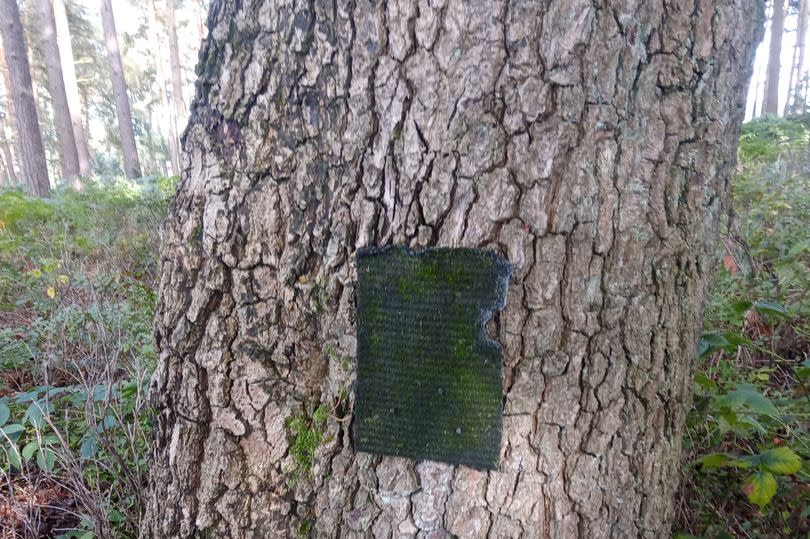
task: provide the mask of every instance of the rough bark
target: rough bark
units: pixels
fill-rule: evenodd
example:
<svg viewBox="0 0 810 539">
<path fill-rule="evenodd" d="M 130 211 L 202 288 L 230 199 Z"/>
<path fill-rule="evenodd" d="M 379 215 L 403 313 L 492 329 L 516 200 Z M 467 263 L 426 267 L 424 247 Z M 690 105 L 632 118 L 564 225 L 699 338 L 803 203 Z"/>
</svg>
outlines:
<svg viewBox="0 0 810 539">
<path fill-rule="evenodd" d="M 78 154 L 80 175 L 87 176 L 91 173 L 91 158 L 83 121 L 83 112 L 80 94 L 76 75 L 74 58 L 70 32 L 64 0 L 53 0 L 53 10 L 56 27 L 56 32 L 65 89 L 69 107 L 73 132 Z"/>
<path fill-rule="evenodd" d="M 39 125 L 25 41 L 16 0 L 0 0 L 0 33 L 2 37 L 6 63 L 9 73 L 11 96 L 14 106 L 14 112 L 19 153 L 20 171 L 29 192 L 37 196 L 50 197 L 50 186 L 45 155 Z"/>
<path fill-rule="evenodd" d="M 183 94 L 183 88 L 181 72 L 181 66 L 179 58 L 179 50 L 176 26 L 175 7 L 175 0 L 166 0 L 166 22 L 168 33 L 172 89 L 172 98 L 174 106 L 175 131 L 180 132 L 183 124 L 187 116 L 187 111 Z"/>
<path fill-rule="evenodd" d="M 141 176 L 141 170 L 134 133 L 127 85 L 124 74 L 111 0 L 101 0 L 101 16 L 104 36 L 110 70 L 120 137 L 122 145 L 124 172 L 127 178 L 136 178 Z"/>
<path fill-rule="evenodd" d="M 51 0 L 38 0 L 38 11 L 42 45 L 48 78 L 49 90 L 51 98 L 58 144 L 58 150 L 63 178 L 73 185 L 78 184 L 80 174 L 78 154 L 62 69 L 62 62 L 56 32 L 56 25 Z"/>
<path fill-rule="evenodd" d="M 308 530 L 313 537 L 667 537 L 695 351 L 719 222 L 724 218 L 754 46 L 762 30 L 763 6 L 755 0 L 593 2 L 586 0 L 471 2 L 280 2 L 212 2 L 191 118 L 185 134 L 182 179 L 165 228 L 155 334 L 159 360 L 151 385 L 157 414 L 143 537 L 288 537 Z M 481 246 L 499 251 L 514 264 L 507 305 L 492 324 L 504 351 L 504 431 L 500 469 L 493 472 L 354 452 L 351 438 L 355 346 L 354 312 L 355 252 L 362 245 Z M 320 402 L 332 410 L 309 474 L 296 473 L 288 418 L 311 412 Z"/>
<path fill-rule="evenodd" d="M 779 83 L 781 64 L 781 54 L 782 40 L 784 32 L 785 14 L 785 4 L 787 0 L 773 0 L 773 9 L 771 21 L 770 32 L 769 52 L 765 80 L 765 93 L 762 105 L 762 114 L 778 114 Z"/>
</svg>

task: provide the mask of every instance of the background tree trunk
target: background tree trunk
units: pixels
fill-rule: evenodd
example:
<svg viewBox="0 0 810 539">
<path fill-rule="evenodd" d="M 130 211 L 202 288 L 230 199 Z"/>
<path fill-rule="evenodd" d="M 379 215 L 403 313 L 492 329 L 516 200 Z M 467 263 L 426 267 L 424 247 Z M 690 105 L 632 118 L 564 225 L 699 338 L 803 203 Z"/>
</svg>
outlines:
<svg viewBox="0 0 810 539">
<path fill-rule="evenodd" d="M 119 132 L 121 138 L 125 176 L 129 178 L 136 178 L 141 176 L 141 170 L 133 128 L 127 85 L 124 75 L 111 0 L 101 0 L 101 15 L 106 49 L 108 54 L 117 117 L 119 125 Z"/>
<path fill-rule="evenodd" d="M 16 147 L 14 154 L 19 155 L 19 149 L 16 143 L 19 139 L 16 135 L 16 127 L 17 123 L 13 100 L 11 94 L 11 83 L 5 57 L 5 52 L 3 49 L 0 53 L 0 75 L 3 79 L 3 83 L 5 91 L 5 101 L 7 117 L 6 120 L 10 133 L 10 139 L 6 139 L 6 142 Z"/>
<path fill-rule="evenodd" d="M 762 114 L 778 114 L 779 83 L 781 64 L 780 64 L 782 41 L 784 31 L 785 13 L 785 4 L 786 0 L 773 0 L 773 12 L 771 21 L 769 51 L 765 81 L 765 93 L 762 105 Z"/>
<path fill-rule="evenodd" d="M 20 171 L 29 192 L 37 196 L 50 197 L 50 186 L 45 155 L 38 120 L 29 66 L 18 6 L 15 0 L 0 0 L 0 33 L 2 37 L 6 63 L 9 71 L 10 86 L 17 128 L 16 132 L 19 151 Z"/>
<path fill-rule="evenodd" d="M 2 77 L 4 92 L 2 104 L 6 107 L 0 118 L 0 151 L 2 151 L 7 173 L 12 184 L 17 184 L 19 180 L 15 169 L 16 163 L 13 157 L 14 153 L 11 149 L 12 142 L 10 143 L 7 134 L 6 127 L 8 126 L 12 141 L 16 139 L 14 135 L 14 126 L 16 122 L 16 117 L 11 96 L 11 85 L 5 60 L 5 51 L 0 49 L 0 77 Z"/>
<path fill-rule="evenodd" d="M 12 185 L 16 185 L 19 181 L 15 169 L 13 153 L 6 137 L 2 124 L 0 124 L 0 152 L 2 152 L 3 159 L 5 166 L 6 174 L 8 175 L 9 181 Z"/>
<path fill-rule="evenodd" d="M 176 107 L 169 99 L 165 88 L 169 82 L 164 65 L 164 57 L 162 53 L 165 49 L 162 29 L 157 16 L 157 11 L 154 0 L 149 0 L 149 15 L 153 32 L 154 50 L 159 91 L 158 91 L 160 103 L 164 111 L 169 113 L 169 126 L 167 140 L 173 176 L 180 174 L 180 151 L 176 128 Z M 169 69 L 174 69 L 172 64 Z"/>
<path fill-rule="evenodd" d="M 65 6 L 63 0 L 53 0 L 53 11 L 55 19 L 56 32 L 64 83 L 71 117 L 71 121 L 78 154 L 80 174 L 84 176 L 90 175 L 92 162 L 83 123 L 83 112 L 81 100 L 75 69 L 75 63 L 70 31 Z"/>
<path fill-rule="evenodd" d="M 167 0 L 166 5 L 166 11 L 168 35 L 169 39 L 170 62 L 172 78 L 172 96 L 178 120 L 179 121 L 185 119 L 187 112 L 185 102 L 183 95 L 183 88 L 181 70 L 181 66 L 179 56 L 179 48 L 176 28 L 175 5 L 175 0 Z"/>
<path fill-rule="evenodd" d="M 78 184 L 80 174 L 79 160 L 62 70 L 62 61 L 57 41 L 56 28 L 51 0 L 38 0 L 39 20 L 43 51 L 48 77 L 49 86 L 54 116 L 54 124 L 56 129 L 60 161 L 63 178 L 73 185 Z"/>
<path fill-rule="evenodd" d="M 689 405 L 693 363 L 719 222 L 724 218 L 754 47 L 762 28 L 762 5 L 754 0 L 620 2 L 598 6 L 589 0 L 427 3 L 351 1 L 326 6 L 301 0 L 290 5 L 258 0 L 212 2 L 191 118 L 185 134 L 182 181 L 166 224 L 155 332 L 159 361 L 151 382 L 157 413 L 144 537 L 287 537 L 309 531 L 313 537 L 651 537 L 668 537 L 685 414 Z M 504 349 L 504 430 L 500 470 L 489 471 L 354 452 L 351 433 L 355 360 L 354 292 L 356 248 L 390 244 L 488 247 L 505 255 L 514 266 L 506 308 L 494 319 L 495 332 Z M 294 434 L 285 425 L 292 416 L 311 413 L 320 402 L 332 410 L 309 473 L 296 475 Z"/>
</svg>

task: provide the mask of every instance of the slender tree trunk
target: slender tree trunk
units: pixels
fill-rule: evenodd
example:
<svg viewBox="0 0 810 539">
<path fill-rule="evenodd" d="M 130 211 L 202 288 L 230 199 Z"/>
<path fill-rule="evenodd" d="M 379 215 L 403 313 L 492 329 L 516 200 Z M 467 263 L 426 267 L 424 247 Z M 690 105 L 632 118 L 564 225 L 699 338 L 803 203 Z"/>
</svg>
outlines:
<svg viewBox="0 0 810 539">
<path fill-rule="evenodd" d="M 124 75 L 111 0 L 101 0 L 101 14 L 103 30 L 110 69 L 120 136 L 121 138 L 125 175 L 129 178 L 136 178 L 141 176 L 141 170 L 134 133 L 127 85 Z"/>
<path fill-rule="evenodd" d="M 16 185 L 19 181 L 15 169 L 13 154 L 9 143 L 5 135 L 2 125 L 0 125 L 0 152 L 2 152 L 3 159 L 5 164 L 6 172 L 7 173 L 11 184 Z"/>
<path fill-rule="evenodd" d="M 803 101 L 802 101 L 804 73 L 803 65 L 804 65 L 805 46 L 808 18 L 808 0 L 799 0 L 799 5 L 797 17 L 797 28 L 796 39 L 794 47 L 788 89 L 789 89 L 788 96 L 784 111 L 785 115 L 802 113 Z"/>
<path fill-rule="evenodd" d="M 166 72 L 164 65 L 164 56 L 161 52 L 165 50 L 164 41 L 162 38 L 163 33 L 159 24 L 157 16 L 157 11 L 154 0 L 149 0 L 149 15 L 153 31 L 152 36 L 153 41 L 159 92 L 159 99 L 164 111 L 169 112 L 169 131 L 167 139 L 173 176 L 174 175 L 179 175 L 180 168 L 179 167 L 179 146 L 176 128 L 176 111 L 173 103 L 169 101 L 166 91 L 166 86 L 169 81 Z"/>
<path fill-rule="evenodd" d="M 53 0 L 53 11 L 55 19 L 57 39 L 59 49 L 64 82 L 71 117 L 71 121 L 78 154 L 80 174 L 86 176 L 90 175 L 92 162 L 83 122 L 83 109 L 75 69 L 75 63 L 70 32 L 64 0 Z"/>
<path fill-rule="evenodd" d="M 311 537 L 650 537 L 668 537 L 693 365 L 719 224 L 725 215 L 755 45 L 762 33 L 762 5 L 754 0 L 682 1 L 623 1 L 597 7 L 591 0 L 400 2 L 340 1 L 334 5 L 300 0 L 290 5 L 268 0 L 213 1 L 195 98 L 184 140 L 183 176 L 164 231 L 162 278 L 154 327 L 159 361 L 150 389 L 157 412 L 143 537 L 292 537 L 309 530 Z M 351 441 L 355 358 L 355 254 L 364 245 L 485 247 L 502 253 L 513 265 L 506 308 L 493 321 L 503 351 L 504 428 L 500 469 L 490 472 L 433 462 L 357 453 Z M 287 419 L 311 412 L 321 402 L 331 411 L 308 473 L 294 474 L 302 455 Z"/>
<path fill-rule="evenodd" d="M 765 93 L 762 106 L 762 114 L 778 114 L 779 110 L 778 104 L 779 92 L 780 64 L 782 40 L 784 32 L 785 12 L 785 2 L 788 0 L 773 0 L 773 13 L 771 21 L 769 51 L 766 73 L 765 84 Z"/>
<path fill-rule="evenodd" d="M 39 19 L 43 51 L 47 72 L 58 143 L 60 161 L 63 178 L 73 185 L 78 185 L 80 173 L 79 160 L 63 75 L 61 56 L 57 40 L 56 27 L 51 0 L 38 0 Z"/>
<path fill-rule="evenodd" d="M 806 84 L 805 69 L 806 43 L 808 27 L 808 23 L 810 19 L 810 1 L 806 0 L 800 0 L 797 29 L 796 47 L 797 53 L 796 66 L 796 79 L 795 84 L 797 88 L 794 95 L 794 107 L 792 113 L 799 114 L 803 113 L 806 107 L 806 103 L 803 97 L 804 91 Z"/>
<path fill-rule="evenodd" d="M 12 134 L 11 140 L 17 140 L 13 133 L 16 120 L 16 116 L 14 112 L 13 102 L 11 98 L 11 86 L 5 59 L 5 52 L 0 50 L 0 77 L 2 77 L 4 91 L 2 104 L 5 106 L 4 114 L 0 115 L 0 151 L 2 151 L 7 171 L 12 184 L 18 184 L 18 179 L 17 174 L 15 169 L 16 165 L 11 148 L 11 144 L 6 132 L 6 125 L 8 125 Z"/>
<path fill-rule="evenodd" d="M 11 177 L 8 173 L 6 163 L 2 155 L 0 155 L 0 187 L 4 186 L 11 181 Z"/>
<path fill-rule="evenodd" d="M 21 173 L 29 192 L 37 196 L 50 197 L 50 186 L 45 155 L 39 126 L 25 41 L 16 0 L 0 0 L 0 33 L 2 37 L 6 62 L 9 72 L 12 99 L 15 112 Z"/>
<path fill-rule="evenodd" d="M 4 141 L 15 149 L 13 155 L 19 156 L 20 154 L 18 142 L 19 138 L 16 132 L 16 127 L 17 123 L 11 91 L 11 83 L 5 57 L 5 50 L 0 51 L 0 76 L 2 76 L 5 93 L 4 95 L 7 115 L 6 121 L 9 128 L 10 138 L 6 138 Z M 15 161 L 11 168 L 14 170 L 15 166 L 19 169 L 19 161 Z M 5 137 L 5 130 L 1 135 Z"/>
<path fill-rule="evenodd" d="M 175 0 L 166 0 L 166 9 L 167 25 L 169 41 L 170 61 L 172 80 L 172 96 L 178 121 L 183 120 L 186 116 L 186 107 L 183 95 L 183 88 L 181 70 L 181 66 L 179 58 L 179 48 L 176 28 L 175 5 Z"/>
<path fill-rule="evenodd" d="M 173 113 L 171 117 L 171 129 L 176 136 L 169 148 L 172 149 L 172 163 L 175 174 L 179 174 L 179 157 L 180 147 L 179 136 L 186 122 L 187 110 L 183 95 L 183 89 L 176 24 L 175 11 L 175 0 L 166 0 L 166 12 L 169 41 L 170 61 L 172 88 Z"/>
<path fill-rule="evenodd" d="M 198 36 L 201 46 L 206 34 L 205 22 L 206 6 L 206 0 L 198 0 L 195 4 L 195 10 L 197 14 L 197 26 Z"/>
</svg>

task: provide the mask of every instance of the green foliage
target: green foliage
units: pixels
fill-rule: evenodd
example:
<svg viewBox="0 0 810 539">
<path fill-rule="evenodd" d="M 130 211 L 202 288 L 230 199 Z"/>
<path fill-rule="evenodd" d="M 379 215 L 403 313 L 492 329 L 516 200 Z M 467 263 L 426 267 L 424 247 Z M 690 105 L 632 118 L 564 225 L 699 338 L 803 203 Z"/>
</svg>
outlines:
<svg viewBox="0 0 810 539">
<path fill-rule="evenodd" d="M 699 345 L 693 409 L 688 418 L 684 446 L 689 456 L 685 474 L 681 518 L 675 528 L 705 537 L 790 537 L 808 534 L 807 514 L 810 501 L 807 485 L 810 481 L 810 442 L 807 420 L 810 415 L 810 299 L 808 295 L 810 255 L 810 176 L 807 172 L 808 119 L 767 117 L 745 124 L 740 142 L 740 167 L 733 181 L 734 223 L 725 233 L 714 289 L 708 303 L 704 331 Z"/>
<path fill-rule="evenodd" d="M 10 478 L 41 472 L 67 485 L 81 485 L 78 509 L 82 512 L 75 529 L 63 537 L 135 537 L 146 476 L 147 428 L 146 387 L 155 360 L 151 331 L 155 297 L 157 234 L 172 188 L 171 181 L 161 180 L 139 183 L 89 184 L 81 191 L 57 190 L 52 200 L 35 199 L 15 190 L 0 190 L 0 326 L 0 453 L 0 472 Z"/>
<path fill-rule="evenodd" d="M 744 164 L 775 160 L 785 153 L 802 150 L 808 142 L 807 121 L 802 119 L 777 117 L 769 115 L 758 118 L 743 125 L 739 145 L 739 157 Z"/>
</svg>

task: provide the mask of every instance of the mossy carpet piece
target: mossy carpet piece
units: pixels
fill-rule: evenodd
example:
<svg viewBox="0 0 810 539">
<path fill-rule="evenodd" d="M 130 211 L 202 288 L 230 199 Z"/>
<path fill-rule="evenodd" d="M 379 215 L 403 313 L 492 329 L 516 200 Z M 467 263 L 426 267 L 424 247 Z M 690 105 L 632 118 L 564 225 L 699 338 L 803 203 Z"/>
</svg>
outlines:
<svg viewBox="0 0 810 539">
<path fill-rule="evenodd" d="M 497 469 L 501 439 L 502 391 L 500 346 L 487 337 L 484 326 L 494 313 L 505 306 L 510 265 L 505 259 L 490 251 L 474 249 L 439 248 L 415 251 L 402 247 L 360 249 L 357 255 L 357 317 L 358 357 L 354 435 L 356 449 L 360 451 L 461 464 L 481 469 Z"/>
</svg>

